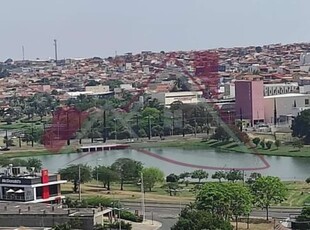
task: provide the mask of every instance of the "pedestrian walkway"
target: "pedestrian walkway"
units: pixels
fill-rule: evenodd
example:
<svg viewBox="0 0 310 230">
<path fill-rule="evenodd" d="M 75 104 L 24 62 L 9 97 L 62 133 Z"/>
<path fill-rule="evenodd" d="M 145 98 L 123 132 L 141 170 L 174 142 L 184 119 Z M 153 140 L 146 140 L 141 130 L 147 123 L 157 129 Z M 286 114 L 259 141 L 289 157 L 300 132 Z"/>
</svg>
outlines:
<svg viewBox="0 0 310 230">
<path fill-rule="evenodd" d="M 132 225 L 132 230 L 157 230 L 163 225 L 160 222 L 156 221 L 148 220 L 146 220 L 142 223 L 138 223 L 130 222 Z"/>
</svg>

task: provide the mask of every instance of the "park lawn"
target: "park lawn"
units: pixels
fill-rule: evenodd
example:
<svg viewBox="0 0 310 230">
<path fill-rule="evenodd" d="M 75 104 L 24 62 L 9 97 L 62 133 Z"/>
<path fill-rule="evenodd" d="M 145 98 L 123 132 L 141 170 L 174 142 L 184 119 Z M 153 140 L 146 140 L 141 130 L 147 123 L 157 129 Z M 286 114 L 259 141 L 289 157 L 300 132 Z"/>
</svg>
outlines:
<svg viewBox="0 0 310 230">
<path fill-rule="evenodd" d="M 1 122 L 0 125 L 0 129 L 7 130 L 21 130 L 29 128 L 31 128 L 31 124 L 27 123 L 23 123 L 15 122 L 11 124 L 7 124 L 6 122 Z"/>
<path fill-rule="evenodd" d="M 116 183 L 113 183 L 109 192 L 102 187 L 102 183 L 99 182 L 99 187 L 97 187 L 96 181 L 91 181 L 93 182 L 87 183 L 82 185 L 82 197 L 100 196 L 112 199 L 113 200 L 120 200 L 124 202 L 129 201 L 141 201 L 141 196 L 140 187 L 128 184 L 124 184 L 124 189 L 122 192 L 120 189 L 120 185 Z M 184 203 L 188 203 L 194 200 L 194 194 L 188 191 L 184 191 L 176 194 L 178 196 L 171 196 L 162 188 L 158 186 L 151 192 L 145 191 L 145 200 L 148 202 L 154 202 L 173 203 L 177 204 Z M 78 194 L 72 193 L 72 189 L 73 185 L 71 182 L 66 184 L 62 185 L 62 192 L 63 194 L 72 198 L 78 198 Z"/>
<path fill-rule="evenodd" d="M 304 182 L 285 182 L 285 186 L 286 185 L 288 189 L 288 193 L 287 200 L 282 203 L 281 202 L 281 206 L 300 207 L 304 205 L 306 203 L 310 204 L 310 185 Z"/>
<path fill-rule="evenodd" d="M 99 195 L 107 198 L 119 200 L 124 201 L 141 201 L 141 196 L 140 187 L 128 184 L 124 184 L 124 191 L 120 191 L 120 185 L 117 183 L 113 183 L 110 191 L 106 191 L 102 186 L 100 182 L 98 188 L 96 181 L 93 181 L 82 185 L 82 196 L 87 198 L 88 197 L 97 196 Z M 178 204 L 183 203 L 188 203 L 194 201 L 195 194 L 189 190 L 195 186 L 193 184 L 189 184 L 189 186 L 185 188 L 175 196 L 171 196 L 160 186 L 155 187 L 152 192 L 146 191 L 145 196 L 145 200 L 149 202 L 154 202 L 173 203 Z M 283 182 L 287 185 L 288 191 L 287 200 L 276 206 L 287 207 L 302 207 L 306 203 L 310 203 L 310 185 L 304 182 Z M 78 198 L 78 194 L 72 193 L 73 183 L 68 183 L 62 186 L 62 192 L 67 196 L 74 198 Z M 181 187 L 185 185 L 180 184 Z"/>
</svg>

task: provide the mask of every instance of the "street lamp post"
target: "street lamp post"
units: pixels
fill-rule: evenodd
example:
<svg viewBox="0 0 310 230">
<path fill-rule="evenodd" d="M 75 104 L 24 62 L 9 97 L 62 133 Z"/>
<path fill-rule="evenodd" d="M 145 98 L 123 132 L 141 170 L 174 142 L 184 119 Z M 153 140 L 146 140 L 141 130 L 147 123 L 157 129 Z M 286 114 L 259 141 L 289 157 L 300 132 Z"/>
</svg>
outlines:
<svg viewBox="0 0 310 230">
<path fill-rule="evenodd" d="M 196 118 L 194 119 L 195 125 L 195 138 L 197 134 L 197 123 Z"/>
<path fill-rule="evenodd" d="M 143 217 L 142 222 L 146 221 L 145 220 L 145 203 L 144 188 L 143 174 L 141 171 L 141 185 L 142 201 L 142 215 Z"/>
<path fill-rule="evenodd" d="M 99 180 L 98 175 L 99 177 L 98 170 L 98 161 L 102 160 L 100 159 L 102 158 L 98 158 L 97 160 L 96 158 L 96 176 L 97 188 L 99 191 Z"/>
<path fill-rule="evenodd" d="M 119 205 L 118 209 L 119 213 L 118 214 L 119 228 L 119 230 L 121 230 L 121 218 L 120 220 L 121 216 L 121 213 L 120 200 L 118 200 L 118 207 Z"/>
<path fill-rule="evenodd" d="M 174 116 L 171 116 L 172 121 L 171 130 L 171 136 L 175 135 L 174 134 Z"/>
</svg>

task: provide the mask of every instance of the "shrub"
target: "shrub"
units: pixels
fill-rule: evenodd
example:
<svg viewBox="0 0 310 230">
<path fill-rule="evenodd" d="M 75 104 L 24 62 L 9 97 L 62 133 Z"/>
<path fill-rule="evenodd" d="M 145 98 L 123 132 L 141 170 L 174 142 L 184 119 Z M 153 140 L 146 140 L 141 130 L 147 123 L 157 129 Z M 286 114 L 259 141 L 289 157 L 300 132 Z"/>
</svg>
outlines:
<svg viewBox="0 0 310 230">
<path fill-rule="evenodd" d="M 110 207 L 112 202 L 113 202 L 110 198 L 100 197 L 102 196 L 98 196 L 94 197 L 90 197 L 86 199 L 85 199 L 88 205 L 88 206 L 93 207 L 97 207 L 101 205 L 101 206 Z"/>
<path fill-rule="evenodd" d="M 121 229 L 124 230 L 130 230 L 132 229 L 132 225 L 129 223 L 127 223 L 123 221 L 121 221 Z M 119 223 L 118 221 L 116 222 L 110 224 L 109 223 L 107 227 L 114 229 L 118 229 L 119 227 Z"/>
<path fill-rule="evenodd" d="M 271 149 L 273 142 L 272 141 L 268 141 L 266 144 L 267 149 Z"/>
<path fill-rule="evenodd" d="M 121 212 L 120 218 L 126 220 L 128 220 L 134 222 L 141 222 L 144 220 L 141 217 L 136 215 L 129 211 L 123 210 Z"/>
<path fill-rule="evenodd" d="M 279 148 L 281 144 L 280 140 L 276 140 L 275 143 L 275 147 L 276 145 L 277 149 Z"/>
<path fill-rule="evenodd" d="M 264 149 L 265 149 L 265 147 L 266 145 L 264 140 L 263 139 L 260 143 L 261 148 Z"/>
</svg>

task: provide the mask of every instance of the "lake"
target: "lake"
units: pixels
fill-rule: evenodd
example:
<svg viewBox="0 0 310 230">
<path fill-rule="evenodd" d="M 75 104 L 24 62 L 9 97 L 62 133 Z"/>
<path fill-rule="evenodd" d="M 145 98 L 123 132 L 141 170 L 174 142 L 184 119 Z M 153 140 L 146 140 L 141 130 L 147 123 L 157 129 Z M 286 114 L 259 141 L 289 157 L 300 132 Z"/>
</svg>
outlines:
<svg viewBox="0 0 310 230">
<path fill-rule="evenodd" d="M 117 150 L 99 152 L 85 153 L 77 153 L 57 155 L 48 155 L 35 157 L 42 161 L 44 167 L 48 169 L 52 172 L 57 172 L 60 168 L 64 168 L 71 164 L 76 164 L 83 163 L 91 166 L 102 165 L 110 165 L 119 158 L 130 158 L 142 162 L 145 167 L 158 167 L 167 175 L 171 173 L 179 174 L 186 171 L 190 172 L 195 170 L 201 168 L 212 174 L 217 170 L 221 170 L 233 168 L 244 170 L 246 176 L 254 171 L 259 172 L 265 175 L 277 176 L 284 180 L 304 180 L 310 176 L 310 158 L 299 158 L 272 156 L 265 156 L 261 158 L 255 155 L 250 154 L 227 152 L 222 152 L 210 149 L 205 150 L 199 149 L 192 150 L 176 148 L 149 148 L 141 151 L 133 149 Z"/>
</svg>

